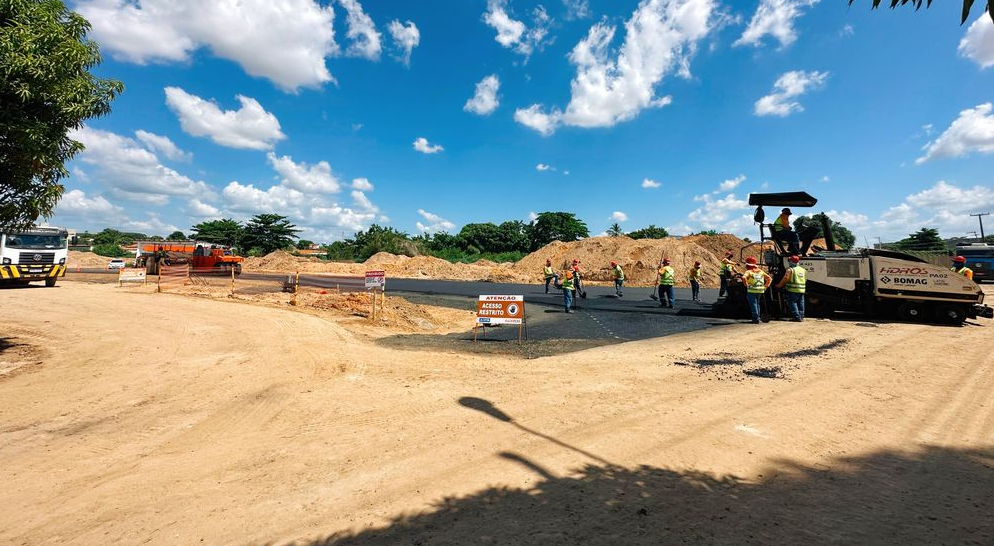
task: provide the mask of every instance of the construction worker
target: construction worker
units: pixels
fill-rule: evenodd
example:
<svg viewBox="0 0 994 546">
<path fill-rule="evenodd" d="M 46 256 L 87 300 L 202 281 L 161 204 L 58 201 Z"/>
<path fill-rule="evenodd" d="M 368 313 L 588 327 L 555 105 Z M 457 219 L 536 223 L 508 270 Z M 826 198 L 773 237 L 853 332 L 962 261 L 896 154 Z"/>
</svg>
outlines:
<svg viewBox="0 0 994 546">
<path fill-rule="evenodd" d="M 624 272 L 622 267 L 614 261 L 610 263 L 614 279 L 616 294 L 619 298 L 623 296 L 622 291 L 623 285 L 625 278 Z"/>
<path fill-rule="evenodd" d="M 568 269 L 565 273 L 562 283 L 562 288 L 564 300 L 565 313 L 572 313 L 573 300 L 575 287 L 574 280 L 574 275 L 572 269 Z"/>
<path fill-rule="evenodd" d="M 753 324 L 760 324 L 760 301 L 766 290 L 772 284 L 772 277 L 767 273 L 758 267 L 756 259 L 752 257 L 746 258 L 746 270 L 743 275 L 742 281 L 747 290 L 747 300 L 750 308 Z"/>
<path fill-rule="evenodd" d="M 692 290 L 692 298 L 694 302 L 700 302 L 701 261 L 695 261 L 694 266 L 690 269 L 688 277 Z"/>
<path fill-rule="evenodd" d="M 799 265 L 800 258 L 795 254 L 788 259 L 791 265 L 786 271 L 782 279 L 777 285 L 778 288 L 785 289 L 786 300 L 789 308 L 793 316 L 792 321 L 799 322 L 803 321 L 805 313 L 806 270 Z"/>
<path fill-rule="evenodd" d="M 554 286 L 559 284 L 558 279 L 558 274 L 554 272 L 551 259 L 547 259 L 543 272 L 545 283 L 545 293 L 548 295 L 551 282 Z"/>
<path fill-rule="evenodd" d="M 973 272 L 970 268 L 966 267 L 966 258 L 962 256 L 956 256 L 953 260 L 953 266 L 951 270 L 972 280 L 973 278 Z"/>
<path fill-rule="evenodd" d="M 731 251 L 727 251 L 725 257 L 722 261 L 721 267 L 719 272 L 720 276 L 720 282 L 719 297 L 723 297 L 726 293 L 728 289 L 728 281 L 737 273 L 736 268 L 737 264 L 732 259 L 734 255 Z"/>
<path fill-rule="evenodd" d="M 792 213 L 789 208 L 783 208 L 779 217 L 772 223 L 773 238 L 777 241 L 788 244 L 788 251 L 792 254 L 799 254 L 800 239 L 798 235 L 793 229 L 789 219 Z"/>
<path fill-rule="evenodd" d="M 580 262 L 577 258 L 572 261 L 572 265 L 571 269 L 573 273 L 575 286 L 574 293 L 574 304 L 578 296 L 583 298 L 584 291 L 583 289 L 582 278 L 580 270 Z"/>
<path fill-rule="evenodd" d="M 660 266 L 658 270 L 657 280 L 660 302 L 660 307 L 674 308 L 675 292 L 674 288 L 675 282 L 675 275 L 673 267 L 670 266 L 670 262 L 668 258 L 664 258 L 661 262 Z"/>
</svg>

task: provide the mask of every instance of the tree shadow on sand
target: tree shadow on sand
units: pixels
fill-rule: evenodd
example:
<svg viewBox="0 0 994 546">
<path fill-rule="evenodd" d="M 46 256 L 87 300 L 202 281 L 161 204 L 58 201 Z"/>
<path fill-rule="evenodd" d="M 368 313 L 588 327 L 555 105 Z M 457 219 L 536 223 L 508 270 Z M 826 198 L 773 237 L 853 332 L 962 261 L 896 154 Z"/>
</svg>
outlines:
<svg viewBox="0 0 994 546">
<path fill-rule="evenodd" d="M 978 450 L 927 446 L 911 451 L 884 451 L 834 459 L 829 466 L 810 467 L 786 460 L 774 461 L 757 480 L 649 466 L 622 467 L 590 454 L 600 464 L 590 464 L 565 476 L 556 476 L 539 463 L 514 452 L 498 454 L 510 463 L 522 465 L 541 478 L 532 488 L 491 487 L 466 496 L 443 498 L 427 511 L 398 515 L 387 526 L 333 534 L 310 542 L 292 543 L 301 546 L 462 545 L 657 545 L 670 544 L 895 545 L 994 544 L 994 446 Z M 540 432 L 527 429 L 485 400 L 466 397 L 458 403 L 574 451 L 587 453 Z"/>
</svg>

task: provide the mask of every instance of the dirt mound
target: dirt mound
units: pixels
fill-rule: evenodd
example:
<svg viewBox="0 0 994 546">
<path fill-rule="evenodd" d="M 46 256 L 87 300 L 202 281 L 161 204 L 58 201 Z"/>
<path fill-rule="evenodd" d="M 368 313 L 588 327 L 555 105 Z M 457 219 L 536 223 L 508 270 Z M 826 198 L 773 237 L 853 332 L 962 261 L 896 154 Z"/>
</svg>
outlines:
<svg viewBox="0 0 994 546">
<path fill-rule="evenodd" d="M 84 268 L 105 268 L 111 258 L 100 256 L 91 252 L 68 251 L 67 267 L 71 269 L 78 266 Z"/>
<path fill-rule="evenodd" d="M 363 263 L 368 266 L 375 265 L 375 266 L 396 265 L 411 259 L 407 256 L 397 255 L 386 252 L 379 252 L 370 257 Z"/>
<path fill-rule="evenodd" d="M 278 250 L 261 257 L 249 257 L 245 259 L 243 266 L 248 269 L 260 269 L 292 271 L 303 261 L 289 253 L 281 250 Z"/>
<path fill-rule="evenodd" d="M 736 236 L 723 234 L 715 236 L 700 235 L 680 238 L 650 239 L 633 240 L 627 237 L 597 237 L 569 243 L 553 242 L 516 263 L 513 269 L 518 275 L 526 277 L 533 282 L 540 280 L 546 259 L 551 259 L 555 270 L 564 271 L 574 259 L 579 259 L 584 278 L 593 281 L 610 281 L 614 278 L 610 268 L 610 261 L 616 261 L 625 270 L 626 282 L 638 285 L 650 285 L 655 281 L 658 264 L 661 258 L 668 257 L 676 271 L 678 286 L 688 286 L 687 273 L 696 260 L 702 262 L 703 283 L 704 287 L 717 287 L 719 282 L 717 275 L 724 252 L 731 249 L 738 257 L 739 250 L 747 244 Z M 746 254 L 757 256 L 758 250 Z"/>
</svg>

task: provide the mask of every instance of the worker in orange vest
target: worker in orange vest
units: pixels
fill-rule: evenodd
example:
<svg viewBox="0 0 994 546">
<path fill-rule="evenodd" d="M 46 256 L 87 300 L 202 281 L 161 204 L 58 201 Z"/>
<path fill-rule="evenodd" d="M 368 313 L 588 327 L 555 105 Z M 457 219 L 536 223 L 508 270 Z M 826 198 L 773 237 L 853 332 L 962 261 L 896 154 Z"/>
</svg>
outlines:
<svg viewBox="0 0 994 546">
<path fill-rule="evenodd" d="M 972 280 L 973 278 L 973 272 L 970 268 L 966 267 L 966 258 L 962 256 L 956 256 L 953 260 L 954 265 L 951 270 Z"/>
<path fill-rule="evenodd" d="M 747 290 L 747 300 L 749 305 L 753 324 L 760 324 L 760 301 L 767 289 L 772 284 L 772 278 L 769 274 L 758 267 L 756 259 L 749 256 L 746 260 L 746 270 L 742 277 L 742 281 Z"/>
</svg>

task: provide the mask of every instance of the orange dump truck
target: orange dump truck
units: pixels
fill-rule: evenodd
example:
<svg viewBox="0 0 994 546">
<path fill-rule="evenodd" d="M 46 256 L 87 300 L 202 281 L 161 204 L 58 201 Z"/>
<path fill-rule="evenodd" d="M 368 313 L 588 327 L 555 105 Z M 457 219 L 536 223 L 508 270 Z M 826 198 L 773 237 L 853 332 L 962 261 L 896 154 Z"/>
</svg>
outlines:
<svg viewBox="0 0 994 546">
<path fill-rule="evenodd" d="M 241 273 L 241 268 L 244 258 L 235 255 L 230 248 L 224 246 L 192 241 L 167 242 L 163 241 L 139 241 L 137 245 L 135 265 L 146 269 L 147 273 L 153 275 L 158 274 L 160 265 L 179 265 L 188 264 L 195 270 L 202 274 L 210 272 L 222 275 L 230 275 L 233 269 L 236 275 Z"/>
</svg>

